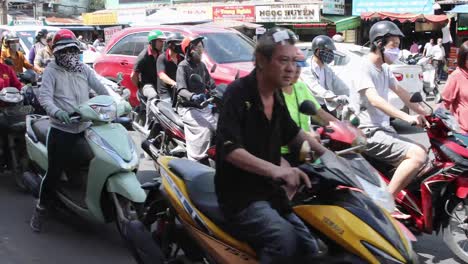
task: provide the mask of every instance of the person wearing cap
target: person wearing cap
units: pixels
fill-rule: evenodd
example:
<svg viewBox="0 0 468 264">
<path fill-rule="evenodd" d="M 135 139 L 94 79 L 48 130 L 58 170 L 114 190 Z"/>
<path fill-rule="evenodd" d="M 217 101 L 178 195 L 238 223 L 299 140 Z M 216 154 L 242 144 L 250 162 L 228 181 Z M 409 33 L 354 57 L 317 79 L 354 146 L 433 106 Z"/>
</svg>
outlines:
<svg viewBox="0 0 468 264">
<path fill-rule="evenodd" d="M 34 64 L 35 57 L 37 53 L 47 46 L 46 38 L 48 33 L 48 30 L 46 29 L 41 29 L 37 34 L 35 39 L 35 43 L 29 52 L 28 59 L 30 64 Z"/>
<path fill-rule="evenodd" d="M 349 102 L 349 88 L 343 80 L 337 76 L 334 72 L 328 65 L 333 62 L 336 56 L 344 56 L 344 54 L 340 53 L 336 48 L 333 41 L 329 36 L 319 35 L 313 39 L 311 48 L 313 53 L 311 61 L 311 66 L 308 70 L 312 73 L 306 76 L 311 77 L 305 80 L 310 89 L 322 108 L 336 116 L 338 110 Z"/>
<path fill-rule="evenodd" d="M 12 32 L 8 32 L 3 38 L 3 45 L 0 57 L 3 62 L 9 65 L 14 69 L 17 74 L 23 73 L 24 69 L 34 70 L 37 73 L 42 73 L 41 69 L 35 67 L 26 59 L 24 55 L 20 50 L 19 38 Z"/>
<path fill-rule="evenodd" d="M 375 159 L 394 165 L 396 170 L 388 186 L 388 191 L 395 196 L 410 183 L 414 176 L 424 167 L 427 158 L 426 149 L 421 145 L 399 135 L 390 124 L 390 117 L 396 118 L 421 127 L 428 125 L 424 117 L 426 113 L 423 107 L 416 103 L 410 103 L 410 94 L 398 84 L 389 66 L 398 59 L 399 53 L 400 38 L 404 36 L 400 29 L 391 21 L 381 21 L 376 23 L 371 27 L 369 35 L 371 46 L 369 55 L 365 57 L 356 74 L 353 86 L 357 93 L 356 99 L 362 111 L 357 115 L 360 119 L 360 127 L 367 137 L 367 144 L 366 155 Z M 410 115 L 396 108 L 388 102 L 390 91 L 394 92 L 405 104 L 410 109 L 415 111 L 418 115 Z M 397 217 L 401 213 L 395 212 Z"/>
<path fill-rule="evenodd" d="M 204 49 L 203 42 L 204 37 L 185 37 L 181 43 L 181 47 L 182 51 L 185 55 L 185 59 L 178 66 L 176 76 L 176 82 L 178 94 L 180 99 L 179 112 L 184 123 L 184 130 L 187 147 L 187 155 L 189 159 L 198 161 L 208 165 L 207 151 L 210 146 L 212 136 L 216 129 L 217 119 L 209 106 L 202 107 L 201 103 L 207 99 L 206 91 L 216 88 L 214 80 L 211 77 L 206 66 L 201 60 Z M 197 74 L 202 78 L 203 85 L 193 85 L 190 79 L 191 74 Z"/>
<path fill-rule="evenodd" d="M 166 100 L 176 100 L 173 97 L 174 93 L 176 90 L 176 76 L 178 64 L 183 60 L 183 57 L 179 54 L 180 44 L 183 38 L 180 34 L 172 33 L 174 34 L 169 35 L 166 41 L 167 48 L 165 52 L 160 55 L 157 60 L 158 82 L 158 93 L 161 99 Z"/>
<path fill-rule="evenodd" d="M 161 53 L 163 48 L 166 37 L 162 31 L 158 30 L 152 30 L 148 35 L 148 44 L 147 48 L 143 49 L 137 58 L 134 67 L 133 71 L 131 75 L 131 79 L 134 85 L 141 89 L 142 94 L 149 100 L 157 96 L 157 93 L 155 89 L 157 86 L 157 59 Z"/>
<path fill-rule="evenodd" d="M 296 71 L 297 50 L 295 44 L 297 37 L 292 31 L 282 28 L 274 27 L 259 37 L 254 51 L 255 68 L 250 74 L 234 81 L 228 86 L 224 96 L 223 109 L 220 113 L 216 136 L 216 164 L 215 189 L 220 209 L 227 223 L 237 238 L 248 243 L 255 251 L 259 263 L 314 263 L 314 258 L 321 255 L 323 251 L 317 240 L 302 221 L 292 210 L 289 199 L 303 182 L 307 188 L 311 188 L 311 183 L 307 175 L 298 168 L 291 167 L 281 155 L 281 146 L 286 145 L 295 153 L 306 140 L 324 163 L 328 161 L 327 157 L 336 157 L 333 153 L 322 146 L 315 138 L 301 130 L 290 116 L 282 94 L 282 88 L 288 86 L 293 82 Z M 285 188 L 280 184 L 285 184 Z"/>
<path fill-rule="evenodd" d="M 309 66 L 305 60 L 305 56 L 300 49 L 297 49 L 297 57 L 296 62 L 297 68 L 293 79 L 290 85 L 283 87 L 282 90 L 286 105 L 289 113 L 291 117 L 299 127 L 306 132 L 311 134 L 311 136 L 316 137 L 320 140 L 319 136 L 311 129 L 311 117 L 307 115 L 300 113 L 299 108 L 304 101 L 309 100 L 313 102 L 317 112 L 316 116 L 322 124 L 327 125 L 333 121 L 339 121 L 335 117 L 322 109 L 320 105 L 310 91 L 308 86 L 304 82 L 298 81 L 301 73 L 301 69 Z M 296 165 L 298 164 L 296 156 L 290 152 L 288 146 L 281 146 L 281 155 L 292 165 Z"/>
<path fill-rule="evenodd" d="M 84 137 L 84 131 L 90 126 L 90 122 L 73 123 L 70 118 L 76 107 L 88 101 L 91 88 L 99 95 L 108 95 L 107 90 L 99 80 L 93 70 L 79 60 L 80 53 L 79 44 L 73 32 L 66 29 L 61 29 L 54 35 L 52 48 L 55 60 L 50 62 L 44 71 L 41 88 L 39 90 L 38 100 L 50 118 L 50 129 L 47 138 L 48 168 L 42 181 L 38 201 L 33 213 L 30 224 L 33 231 L 40 233 L 45 212 L 53 197 L 63 170 L 72 163 L 76 163 L 76 160 L 71 161 L 70 150 L 81 148 L 89 148 Z"/>
<path fill-rule="evenodd" d="M 34 64 L 34 66 L 43 70 L 47 66 L 50 61 L 54 60 L 53 50 L 52 49 L 54 33 L 53 34 L 52 32 L 47 34 L 46 40 L 47 46 L 40 51 L 39 51 L 35 57 Z"/>
</svg>

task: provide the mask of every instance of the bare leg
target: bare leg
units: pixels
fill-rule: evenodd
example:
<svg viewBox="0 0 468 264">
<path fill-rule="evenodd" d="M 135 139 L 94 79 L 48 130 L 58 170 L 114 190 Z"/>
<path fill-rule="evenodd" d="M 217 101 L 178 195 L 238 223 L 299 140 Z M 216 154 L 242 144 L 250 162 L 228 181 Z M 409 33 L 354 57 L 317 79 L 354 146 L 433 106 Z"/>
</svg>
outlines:
<svg viewBox="0 0 468 264">
<path fill-rule="evenodd" d="M 388 186 L 388 190 L 394 197 L 411 182 L 414 176 L 419 170 L 423 166 L 427 159 L 426 150 L 416 145 L 409 149 L 404 160 L 400 164 L 397 168 Z"/>
</svg>

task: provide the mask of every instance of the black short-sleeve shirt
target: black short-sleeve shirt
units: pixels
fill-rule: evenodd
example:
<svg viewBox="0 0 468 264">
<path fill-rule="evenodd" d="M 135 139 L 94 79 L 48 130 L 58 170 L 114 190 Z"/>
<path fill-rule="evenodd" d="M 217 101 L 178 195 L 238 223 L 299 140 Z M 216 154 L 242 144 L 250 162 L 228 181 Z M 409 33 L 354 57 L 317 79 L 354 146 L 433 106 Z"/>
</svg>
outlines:
<svg viewBox="0 0 468 264">
<path fill-rule="evenodd" d="M 270 121 L 264 113 L 263 105 L 258 92 L 255 69 L 251 74 L 235 81 L 229 85 L 225 94 L 223 108 L 218 120 L 216 148 L 217 152 L 215 185 L 219 203 L 225 212 L 234 213 L 246 208 L 249 204 L 255 201 L 269 201 L 273 207 L 281 212 L 287 212 L 291 209 L 284 189 L 267 177 L 251 173 L 235 166 L 224 159 L 232 151 L 238 148 L 242 148 L 259 158 L 280 166 L 281 152 L 281 146 L 288 144 L 297 136 L 299 129 L 295 122 L 291 119 L 280 90 L 275 95 L 273 113 Z"/>
<path fill-rule="evenodd" d="M 157 71 L 158 75 L 163 72 L 164 73 L 170 78 L 175 81 L 176 81 L 176 76 L 178 64 L 182 61 L 182 57 L 178 55 L 177 59 L 177 63 L 176 63 L 172 60 L 168 49 L 165 53 L 163 53 L 158 57 L 157 62 Z M 159 78 L 158 79 L 158 84 L 157 88 L 159 96 L 167 94 L 171 97 L 172 97 L 173 92 L 171 86 L 167 84 Z"/>
<path fill-rule="evenodd" d="M 134 70 L 140 73 L 141 77 L 140 88 L 141 88 L 146 84 L 152 84 L 157 89 L 157 65 L 156 63 L 157 57 L 153 56 L 149 47 L 144 49 L 143 49 L 141 53 L 137 56 L 136 62 L 134 66 Z"/>
</svg>

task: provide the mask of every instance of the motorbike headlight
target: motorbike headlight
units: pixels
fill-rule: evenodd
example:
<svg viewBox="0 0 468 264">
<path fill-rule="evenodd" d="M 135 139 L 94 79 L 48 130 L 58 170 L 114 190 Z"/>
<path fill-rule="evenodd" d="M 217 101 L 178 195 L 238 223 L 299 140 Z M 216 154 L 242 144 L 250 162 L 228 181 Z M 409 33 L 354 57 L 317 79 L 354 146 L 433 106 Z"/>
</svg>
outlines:
<svg viewBox="0 0 468 264">
<path fill-rule="evenodd" d="M 96 105 L 90 105 L 91 108 L 95 111 L 98 116 L 99 120 L 105 122 L 109 122 L 115 120 L 117 117 L 117 108 L 115 103 L 113 103 L 109 105 L 100 105 L 94 104 Z"/>
<path fill-rule="evenodd" d="M 23 94 L 22 96 L 19 92 L 17 93 L 6 93 L 1 96 L 0 95 L 0 100 L 1 100 L 8 103 L 18 103 L 22 101 L 23 99 Z"/>
<path fill-rule="evenodd" d="M 384 264 L 401 264 L 405 263 L 397 259 L 380 249 L 364 241 L 362 241 L 362 244 L 372 253 L 375 258 L 377 258 L 379 263 Z"/>
</svg>

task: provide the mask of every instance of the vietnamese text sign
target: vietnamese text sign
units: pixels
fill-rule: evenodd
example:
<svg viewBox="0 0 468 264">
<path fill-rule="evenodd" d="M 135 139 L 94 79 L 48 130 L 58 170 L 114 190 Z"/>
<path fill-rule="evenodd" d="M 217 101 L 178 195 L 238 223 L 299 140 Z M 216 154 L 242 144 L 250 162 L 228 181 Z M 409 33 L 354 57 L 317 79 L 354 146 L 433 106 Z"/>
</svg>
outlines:
<svg viewBox="0 0 468 264">
<path fill-rule="evenodd" d="M 212 11 L 212 7 L 204 5 L 205 6 L 199 6 L 191 5 L 189 6 L 177 6 L 177 11 L 185 15 L 201 18 L 199 19 L 203 20 L 201 19 L 211 20 L 213 17 Z"/>
<path fill-rule="evenodd" d="M 323 0 L 323 14 L 329 14 L 344 15 L 345 13 L 345 1 L 343 0 Z"/>
<path fill-rule="evenodd" d="M 255 6 L 251 5 L 252 6 L 213 6 L 213 20 L 217 21 L 226 19 L 231 20 L 235 20 L 247 22 L 255 22 Z"/>
<path fill-rule="evenodd" d="M 433 14 L 433 1 L 429 0 L 381 0 L 377 1 L 373 0 L 353 0 L 352 15 L 360 16 L 364 12 L 386 12 L 403 13 L 426 14 Z"/>
<path fill-rule="evenodd" d="M 271 22 L 318 22 L 320 10 L 319 5 L 315 4 L 277 4 L 273 5 L 258 5 L 255 7 L 256 11 L 256 22 L 262 22 L 266 23 Z"/>
<path fill-rule="evenodd" d="M 121 29 L 122 31 L 122 26 L 115 26 L 111 27 L 108 27 L 104 28 L 104 32 L 105 40 L 106 43 L 110 40 L 115 33 L 120 31 Z"/>
</svg>

